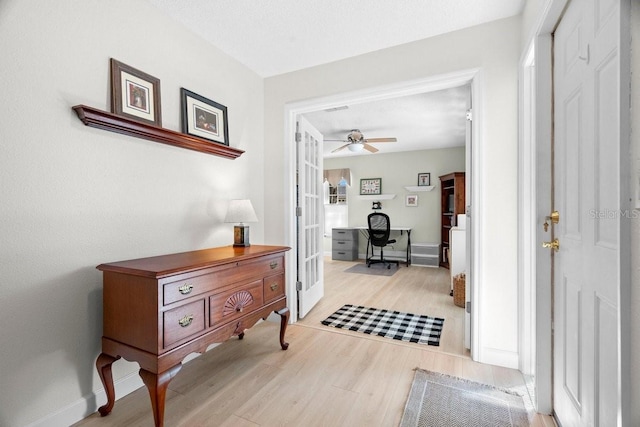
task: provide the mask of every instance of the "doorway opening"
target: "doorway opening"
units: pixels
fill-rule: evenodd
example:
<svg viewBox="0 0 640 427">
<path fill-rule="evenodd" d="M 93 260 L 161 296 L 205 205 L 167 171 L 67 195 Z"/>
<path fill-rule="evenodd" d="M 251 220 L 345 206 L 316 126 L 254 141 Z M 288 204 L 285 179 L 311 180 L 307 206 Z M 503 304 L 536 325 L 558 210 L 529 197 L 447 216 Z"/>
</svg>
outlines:
<svg viewBox="0 0 640 427">
<path fill-rule="evenodd" d="M 345 105 L 389 99 L 466 85 L 470 85 L 474 105 L 479 106 L 474 112 L 471 132 L 473 143 L 466 151 L 466 187 L 467 239 L 470 249 L 470 255 L 467 259 L 467 285 L 470 289 L 470 301 L 478 301 L 479 285 L 477 281 L 481 266 L 478 260 L 478 245 L 482 234 L 481 225 L 473 222 L 474 215 L 481 199 L 482 191 L 482 158 L 479 154 L 479 148 L 482 144 L 482 105 L 481 81 L 482 75 L 480 69 L 472 69 L 458 72 L 358 91 L 287 104 L 285 108 L 285 143 L 285 194 L 289 196 L 285 201 L 286 222 L 285 235 L 287 244 L 292 247 L 292 254 L 298 253 L 296 202 L 297 187 L 296 150 L 296 124 L 299 116 L 315 111 L 339 107 Z M 479 336 L 479 321 L 481 314 L 474 303 L 475 308 L 471 312 L 471 356 L 475 361 L 482 337 Z M 298 277 L 297 264 L 292 260 L 287 265 L 287 277 Z M 295 281 L 290 282 L 286 291 L 293 302 L 298 291 Z M 294 322 L 298 319 L 299 314 L 295 305 L 292 309 L 292 318 Z"/>
</svg>

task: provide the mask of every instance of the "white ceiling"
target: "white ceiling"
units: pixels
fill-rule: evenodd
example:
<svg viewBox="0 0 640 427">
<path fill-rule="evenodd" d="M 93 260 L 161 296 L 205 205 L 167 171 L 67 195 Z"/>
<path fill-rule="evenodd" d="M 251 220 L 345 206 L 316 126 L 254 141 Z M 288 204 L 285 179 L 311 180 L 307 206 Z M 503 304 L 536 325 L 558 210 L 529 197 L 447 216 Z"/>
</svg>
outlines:
<svg viewBox="0 0 640 427">
<path fill-rule="evenodd" d="M 398 142 L 370 143 L 379 150 L 378 154 L 384 153 L 464 146 L 465 140 L 467 103 L 470 95 L 470 85 L 373 102 L 350 105 L 348 109 L 333 111 L 323 110 L 305 114 L 305 118 L 322 133 L 325 139 L 345 139 L 350 130 L 358 129 L 363 133 L 365 138 L 377 138 L 396 137 Z M 346 143 L 325 141 L 323 145 L 324 158 L 360 155 L 374 155 L 365 150 L 354 154 L 346 148 L 335 153 L 330 152 Z"/>
<path fill-rule="evenodd" d="M 263 77 L 267 77 L 314 66 L 422 39 L 518 14 L 523 10 L 525 0 L 147 0 L 151 3 Z"/>
<path fill-rule="evenodd" d="M 206 0 L 146 0 L 261 76 L 268 77 L 339 60 L 520 14 L 526 0 Z M 350 109 L 333 112 L 317 112 L 305 114 L 311 123 L 320 130 L 327 139 L 345 138 L 351 129 L 360 129 L 366 138 L 396 137 L 399 142 L 371 144 L 380 149 L 379 153 L 459 146 L 464 145 L 466 104 L 469 88 L 465 87 L 364 104 L 350 105 Z M 325 157 L 357 155 L 346 149 L 334 155 L 329 152 L 343 144 L 338 142 L 326 142 Z M 358 154 L 371 155 L 366 150 Z"/>
</svg>

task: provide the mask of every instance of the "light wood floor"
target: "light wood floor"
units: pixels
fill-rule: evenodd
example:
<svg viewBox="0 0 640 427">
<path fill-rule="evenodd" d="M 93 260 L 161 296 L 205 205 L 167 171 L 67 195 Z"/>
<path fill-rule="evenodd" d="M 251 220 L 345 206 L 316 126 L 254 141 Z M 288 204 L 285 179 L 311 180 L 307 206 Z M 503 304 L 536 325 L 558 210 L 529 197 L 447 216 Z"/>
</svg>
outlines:
<svg viewBox="0 0 640 427">
<path fill-rule="evenodd" d="M 402 263 L 392 277 L 350 273 L 344 271 L 364 260 L 353 262 L 335 261 L 325 257 L 324 267 L 325 287 L 325 296 L 301 322 L 303 325 L 335 330 L 319 323 L 345 304 L 351 304 L 384 309 L 388 309 L 445 319 L 440 346 L 430 346 L 430 350 L 470 357 L 469 351 L 464 348 L 464 309 L 455 305 L 450 294 L 450 279 L 449 270 L 443 268 L 407 267 Z M 359 337 L 357 332 L 345 331 Z M 381 336 L 374 339 L 387 340 Z M 390 269 L 395 270 L 395 264 Z"/>
<path fill-rule="evenodd" d="M 165 417 L 166 426 L 398 426 L 416 367 L 449 374 L 493 385 L 512 388 L 524 393 L 526 388 L 521 374 L 515 370 L 475 363 L 465 354 L 455 342 L 454 334 L 461 336 L 461 326 L 450 320 L 460 308 L 447 306 L 448 288 L 446 270 L 402 266 L 393 277 L 383 277 L 344 273 L 349 264 L 327 260 L 325 270 L 326 296 L 304 320 L 288 327 L 286 339 L 291 345 L 287 351 L 280 350 L 278 338 L 279 324 L 264 322 L 247 331 L 244 340 L 234 338 L 186 364 L 169 385 Z M 322 319 L 346 302 L 445 317 L 445 330 L 441 347 L 426 346 L 337 330 L 318 324 Z M 103 418 L 96 413 L 75 425 L 83 426 L 154 426 L 147 389 L 142 388 L 116 401 L 113 413 Z M 550 416 L 534 415 L 533 427 L 555 426 Z M 436 295 L 444 290 L 446 298 Z"/>
</svg>

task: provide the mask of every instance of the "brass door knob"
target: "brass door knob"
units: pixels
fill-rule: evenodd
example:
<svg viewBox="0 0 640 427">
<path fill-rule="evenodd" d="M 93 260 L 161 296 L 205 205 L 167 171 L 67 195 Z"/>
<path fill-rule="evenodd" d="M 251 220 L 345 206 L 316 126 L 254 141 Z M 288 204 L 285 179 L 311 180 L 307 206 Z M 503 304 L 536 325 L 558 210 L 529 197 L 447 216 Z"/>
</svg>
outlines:
<svg viewBox="0 0 640 427">
<path fill-rule="evenodd" d="M 551 248 L 555 250 L 556 252 L 558 251 L 560 246 L 559 241 L 557 238 L 552 241 L 548 242 L 543 242 L 542 245 L 545 248 Z"/>
</svg>

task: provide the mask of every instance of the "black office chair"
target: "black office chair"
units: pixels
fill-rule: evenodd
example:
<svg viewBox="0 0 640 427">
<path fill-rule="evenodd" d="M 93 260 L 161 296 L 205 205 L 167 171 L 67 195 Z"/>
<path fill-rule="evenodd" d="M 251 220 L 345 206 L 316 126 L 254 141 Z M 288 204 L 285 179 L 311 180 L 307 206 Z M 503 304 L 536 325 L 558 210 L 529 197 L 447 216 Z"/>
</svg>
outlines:
<svg viewBox="0 0 640 427">
<path fill-rule="evenodd" d="M 390 264 L 395 263 L 398 268 L 399 262 L 396 260 L 385 260 L 383 250 L 384 247 L 389 244 L 396 243 L 395 239 L 389 239 L 390 235 L 390 220 L 388 215 L 380 212 L 375 212 L 368 215 L 368 224 L 369 242 L 372 246 L 372 252 L 370 258 L 367 248 L 367 267 L 374 263 L 382 263 L 387 265 L 387 269 L 390 269 Z M 374 254 L 373 250 L 374 247 L 380 247 L 380 259 L 373 259 Z"/>
</svg>

